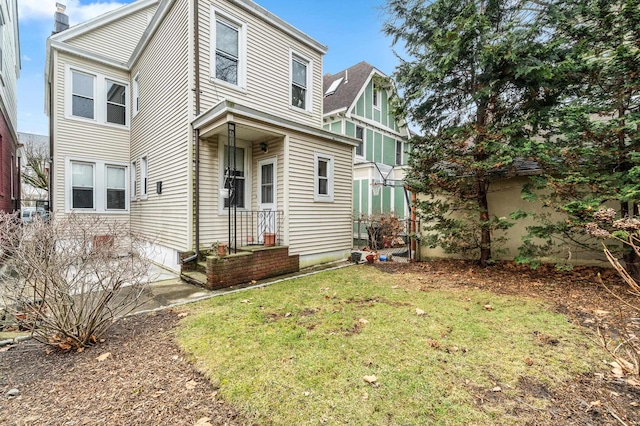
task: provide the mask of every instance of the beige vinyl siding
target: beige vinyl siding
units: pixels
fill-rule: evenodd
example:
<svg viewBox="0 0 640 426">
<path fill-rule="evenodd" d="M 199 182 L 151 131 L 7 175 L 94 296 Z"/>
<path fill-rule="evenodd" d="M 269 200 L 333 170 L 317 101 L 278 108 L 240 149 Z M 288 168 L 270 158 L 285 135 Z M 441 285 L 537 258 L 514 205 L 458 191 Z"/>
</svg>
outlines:
<svg viewBox="0 0 640 426">
<path fill-rule="evenodd" d="M 200 61 L 202 100 L 202 112 L 206 111 L 224 99 L 230 99 L 259 110 L 317 127 L 321 127 L 322 97 L 322 56 L 273 26 L 233 5 L 219 0 L 199 0 L 201 54 Z M 215 49 L 211 52 L 212 5 L 247 25 L 247 55 L 246 92 L 234 89 L 222 84 L 217 84 L 211 80 L 211 55 L 215 55 Z M 300 111 L 290 106 L 290 49 L 312 60 L 312 105 L 311 112 Z"/>
<path fill-rule="evenodd" d="M 125 126 L 107 125 L 65 117 L 65 104 L 68 94 L 65 86 L 67 65 L 73 67 L 119 80 L 127 81 L 129 77 L 127 72 L 111 68 L 56 51 L 54 55 L 54 91 L 53 98 L 55 102 L 53 115 L 55 136 L 54 141 L 54 200 L 53 211 L 58 212 L 65 212 L 65 188 L 67 183 L 65 177 L 65 158 L 72 157 L 93 160 L 99 160 L 129 163 L 129 131 Z"/>
<path fill-rule="evenodd" d="M 157 7 L 155 5 L 109 23 L 86 33 L 70 39 L 65 42 L 68 44 L 104 56 L 123 62 L 127 62 L 142 36 L 148 24 L 148 15 L 155 12 Z"/>
<path fill-rule="evenodd" d="M 288 212 L 290 253 L 304 255 L 317 254 L 351 249 L 352 245 L 351 235 L 352 229 L 352 180 L 353 172 L 352 153 L 353 147 L 295 134 L 290 137 L 289 176 L 289 207 Z M 315 152 L 334 156 L 334 202 L 314 202 L 314 156 Z"/>
<path fill-rule="evenodd" d="M 219 137 L 218 140 L 211 140 L 201 141 L 200 150 L 200 223 L 201 229 L 200 242 L 203 247 L 217 241 L 228 242 L 228 217 L 226 213 L 220 213 L 221 199 L 219 195 L 220 181 L 220 167 L 219 148 L 220 144 L 226 144 L 226 137 Z M 258 187 L 259 173 L 258 164 L 260 160 L 276 157 L 277 165 L 277 189 L 277 210 L 284 210 L 284 143 L 282 139 L 268 141 L 268 153 L 261 153 L 260 144 L 256 142 L 251 145 L 250 152 L 250 171 L 247 175 L 245 190 L 249 192 L 248 203 L 246 210 L 258 210 Z M 237 139 L 238 146 L 243 145 L 244 141 Z"/>
<path fill-rule="evenodd" d="M 148 155 L 148 198 L 131 202 L 131 219 L 132 229 L 142 232 L 156 243 L 179 250 L 188 250 L 189 234 L 191 217 L 189 202 L 192 189 L 190 154 L 189 148 L 191 139 L 189 126 L 188 102 L 190 95 L 188 84 L 188 1 L 178 1 L 172 8 L 131 71 L 131 85 L 134 76 L 139 75 L 140 109 L 136 116 L 131 118 L 131 161 L 138 161 L 142 155 Z M 162 194 L 156 194 L 156 183 L 162 181 Z"/>
</svg>

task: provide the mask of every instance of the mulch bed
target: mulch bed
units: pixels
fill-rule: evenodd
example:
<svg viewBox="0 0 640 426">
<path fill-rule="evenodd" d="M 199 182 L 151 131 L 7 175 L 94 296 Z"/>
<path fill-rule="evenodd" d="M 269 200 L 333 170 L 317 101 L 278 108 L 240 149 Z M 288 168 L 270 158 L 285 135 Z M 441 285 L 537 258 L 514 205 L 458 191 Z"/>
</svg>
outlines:
<svg viewBox="0 0 640 426">
<path fill-rule="evenodd" d="M 112 327 L 103 343 L 79 353 L 47 353 L 46 347 L 31 340 L 11 347 L 0 348 L 0 425 L 239 425 L 248 423 L 229 405 L 217 398 L 217 391 L 186 359 L 172 338 L 172 330 L 180 319 L 176 311 L 166 311 L 126 318 Z M 400 283 L 409 288 L 426 291 L 442 288 L 470 288 L 486 290 L 500 294 L 536 297 L 544 300 L 578 324 L 586 327 L 585 332 L 592 333 L 597 323 L 602 321 L 602 311 L 618 312 L 619 304 L 595 281 L 598 271 L 609 285 L 626 300 L 634 301 L 613 271 L 579 267 L 569 272 L 558 272 L 546 265 L 535 271 L 509 263 L 503 263 L 491 268 L 481 268 L 470 262 L 458 261 L 437 261 L 417 264 L 377 263 L 376 267 L 390 273 L 405 275 Z M 578 377 L 572 382 L 559 384 L 551 391 L 538 382 L 524 376 L 516 388 L 518 398 L 508 398 L 505 394 L 478 389 L 474 396 L 477 406 L 501 405 L 515 423 L 523 424 L 522 419 L 537 419 L 531 425 L 605 425 L 640 424 L 640 389 L 612 376 L 604 365 L 595 367 L 601 373 Z M 530 405 L 531 397 L 546 401 L 545 408 Z M 6 397 L 7 391 L 14 388 L 21 392 L 18 397 Z"/>
<path fill-rule="evenodd" d="M 107 333 L 105 342 L 79 353 L 47 353 L 44 346 L 34 341 L 24 342 L 0 353 L 0 424 L 13 425 L 195 425 L 238 425 L 245 424 L 228 404 L 216 398 L 216 391 L 208 381 L 192 367 L 173 341 L 170 330 L 175 327 L 179 318 L 176 312 L 168 311 L 130 317 L 116 323 Z M 5 393 L 14 387 L 21 392 L 17 397 L 7 398 Z M 107 357 L 102 361 L 98 359 L 101 355 Z"/>
</svg>

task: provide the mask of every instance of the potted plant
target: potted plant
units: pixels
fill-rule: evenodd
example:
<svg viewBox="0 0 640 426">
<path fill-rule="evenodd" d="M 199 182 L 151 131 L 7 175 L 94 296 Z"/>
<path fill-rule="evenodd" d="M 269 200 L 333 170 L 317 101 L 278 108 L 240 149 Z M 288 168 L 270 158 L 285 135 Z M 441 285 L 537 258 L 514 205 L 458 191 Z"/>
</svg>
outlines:
<svg viewBox="0 0 640 426">
<path fill-rule="evenodd" d="M 213 252 L 215 253 L 217 252 L 218 257 L 223 257 L 227 255 L 227 251 L 228 245 L 229 244 L 217 241 L 213 243 L 212 242 L 209 252 Z"/>
</svg>

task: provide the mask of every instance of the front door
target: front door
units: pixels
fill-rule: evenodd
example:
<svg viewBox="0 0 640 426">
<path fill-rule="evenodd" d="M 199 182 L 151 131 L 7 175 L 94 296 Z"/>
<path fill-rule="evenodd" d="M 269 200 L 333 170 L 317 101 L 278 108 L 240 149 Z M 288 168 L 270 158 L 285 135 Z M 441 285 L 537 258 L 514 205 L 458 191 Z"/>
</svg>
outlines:
<svg viewBox="0 0 640 426">
<path fill-rule="evenodd" d="M 258 166 L 258 207 L 259 211 L 258 218 L 258 229 L 260 242 L 264 244 L 264 233 L 276 233 L 277 187 L 276 177 L 277 169 L 277 162 L 276 157 L 273 157 L 259 161 Z"/>
</svg>

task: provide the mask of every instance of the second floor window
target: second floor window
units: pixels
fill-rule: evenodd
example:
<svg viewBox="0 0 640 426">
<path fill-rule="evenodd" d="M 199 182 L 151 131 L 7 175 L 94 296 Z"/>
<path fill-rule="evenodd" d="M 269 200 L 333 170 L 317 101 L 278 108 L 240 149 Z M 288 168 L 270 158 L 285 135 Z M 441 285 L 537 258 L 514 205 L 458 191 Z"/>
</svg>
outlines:
<svg viewBox="0 0 640 426">
<path fill-rule="evenodd" d="M 401 141 L 396 141 L 395 161 L 396 166 L 397 165 L 401 165 L 402 164 L 403 150 L 403 142 Z"/>
<path fill-rule="evenodd" d="M 215 63 L 215 78 L 238 86 L 239 60 L 239 28 L 233 24 L 220 20 L 216 20 L 216 40 Z"/>
<path fill-rule="evenodd" d="M 72 115 L 85 118 L 94 119 L 94 91 L 95 77 L 93 76 L 82 73 L 76 71 L 72 71 Z"/>
<path fill-rule="evenodd" d="M 303 109 L 307 109 L 307 84 L 308 62 L 298 57 L 294 56 L 292 58 L 292 80 L 291 84 L 292 88 L 291 97 L 291 105 Z"/>
<path fill-rule="evenodd" d="M 356 130 L 355 135 L 356 139 L 359 139 L 360 141 L 359 145 L 356 148 L 356 155 L 359 156 L 363 156 L 364 154 L 364 130 L 361 126 L 356 126 Z"/>
<path fill-rule="evenodd" d="M 126 86 L 109 80 L 106 80 L 106 92 L 107 101 L 106 122 L 115 124 L 126 125 Z"/>
</svg>

